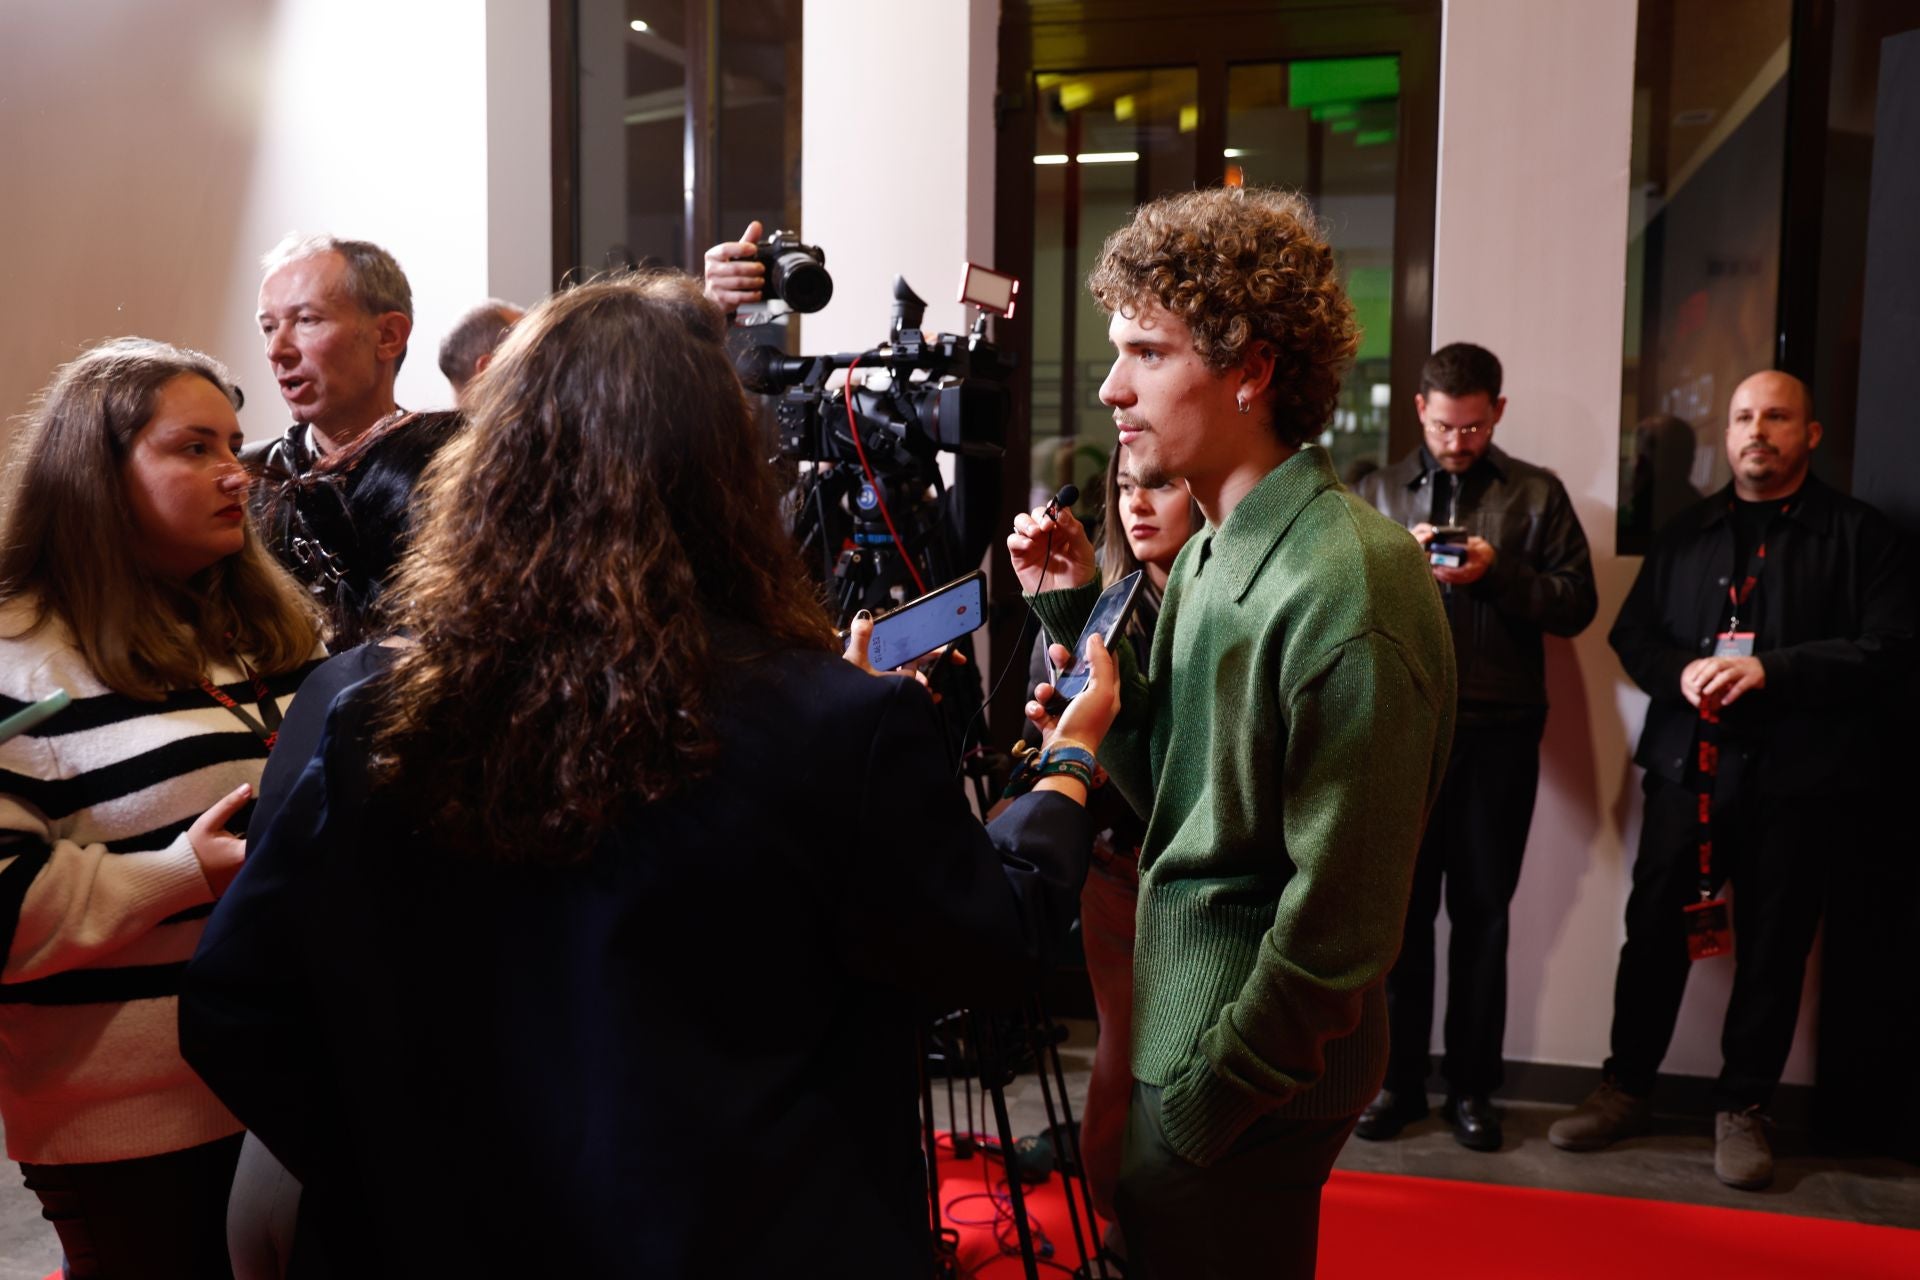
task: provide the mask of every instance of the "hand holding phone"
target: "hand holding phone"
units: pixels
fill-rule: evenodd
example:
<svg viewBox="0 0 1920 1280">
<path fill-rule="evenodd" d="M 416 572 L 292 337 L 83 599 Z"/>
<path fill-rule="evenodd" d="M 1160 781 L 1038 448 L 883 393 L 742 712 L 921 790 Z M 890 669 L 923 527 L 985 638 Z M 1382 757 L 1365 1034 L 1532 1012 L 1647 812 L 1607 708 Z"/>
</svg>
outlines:
<svg viewBox="0 0 1920 1280">
<path fill-rule="evenodd" d="M 1469 531 L 1463 527 L 1450 525 L 1436 528 L 1426 548 L 1430 565 L 1435 567 L 1460 568 L 1466 563 Z"/>
<path fill-rule="evenodd" d="M 884 672 L 903 667 L 977 629 L 985 620 L 985 597 L 984 574 L 976 571 L 896 608 L 873 622 L 867 649 L 867 660 L 872 669 Z"/>
<path fill-rule="evenodd" d="M 1091 673 L 1088 655 L 1088 646 L 1091 636 L 1100 635 L 1108 651 L 1135 608 L 1143 579 L 1143 571 L 1137 570 L 1107 588 L 1098 599 L 1074 647 L 1070 664 L 1058 673 L 1052 683 L 1056 694 L 1061 698 L 1071 700 L 1085 688 Z"/>
<path fill-rule="evenodd" d="M 1087 638 L 1087 654 L 1090 677 L 1078 696 L 1069 701 L 1057 694 L 1050 684 L 1043 683 L 1035 693 L 1036 700 L 1044 691 L 1046 703 L 1031 699 L 1026 706 L 1026 716 L 1041 731 L 1043 746 L 1050 746 L 1059 741 L 1070 741 L 1095 752 L 1120 710 L 1120 694 L 1116 661 L 1108 652 L 1101 634 L 1096 632 Z M 1071 665 L 1071 653 L 1062 645 L 1053 645 L 1049 654 Z"/>
</svg>

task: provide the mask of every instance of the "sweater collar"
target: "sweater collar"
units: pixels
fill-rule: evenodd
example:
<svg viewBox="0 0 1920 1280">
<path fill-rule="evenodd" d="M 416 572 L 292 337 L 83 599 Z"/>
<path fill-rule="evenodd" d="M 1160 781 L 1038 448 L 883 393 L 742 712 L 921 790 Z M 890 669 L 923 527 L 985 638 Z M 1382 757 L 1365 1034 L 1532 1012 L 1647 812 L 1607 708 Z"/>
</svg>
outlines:
<svg viewBox="0 0 1920 1280">
<path fill-rule="evenodd" d="M 1242 500 L 1219 528 L 1204 534 L 1199 566 L 1225 575 L 1225 585 L 1234 601 L 1242 600 L 1275 547 L 1297 517 L 1318 494 L 1329 488 L 1338 488 L 1338 479 L 1324 450 L 1307 445 L 1264 477 Z"/>
</svg>

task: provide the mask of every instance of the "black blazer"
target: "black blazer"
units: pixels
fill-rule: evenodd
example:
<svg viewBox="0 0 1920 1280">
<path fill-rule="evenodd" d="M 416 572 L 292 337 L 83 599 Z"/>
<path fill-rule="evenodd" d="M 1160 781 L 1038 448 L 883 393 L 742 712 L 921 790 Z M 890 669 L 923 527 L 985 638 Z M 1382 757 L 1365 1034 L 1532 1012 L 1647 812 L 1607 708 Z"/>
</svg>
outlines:
<svg viewBox="0 0 1920 1280">
<path fill-rule="evenodd" d="M 343 682 L 317 752 L 254 835 L 247 866 L 214 913 L 182 994 L 182 1048 L 218 1094 L 305 1185 L 293 1274 L 699 1276 L 797 1273 L 908 1276 L 927 1272 L 925 1179 L 917 1132 L 915 1027 L 923 1011 L 1009 999 L 1024 991 L 1074 917 L 1091 835 L 1084 809 L 1054 794 L 1030 794 L 984 829 L 963 802 L 932 701 L 913 681 L 867 676 L 832 655 L 783 651 L 736 665 L 714 705 L 723 748 L 714 775 L 665 803 L 636 806 L 581 866 L 504 869 L 409 836 L 388 803 L 368 793 L 363 742 L 380 681 Z"/>
<path fill-rule="evenodd" d="M 1766 684 L 1722 712 L 1721 789 L 1750 780 L 1779 795 L 1820 795 L 1870 786 L 1878 709 L 1903 679 L 1916 634 L 1916 608 L 1900 535 L 1877 511 L 1809 476 L 1790 508 L 1768 535 L 1766 564 L 1755 597 L 1755 653 L 1766 671 Z M 1635 760 L 1651 774 L 1684 782 L 1699 715 L 1680 693 L 1680 674 L 1691 661 L 1710 654 L 1727 615 L 1729 582 L 1736 568 L 1730 486 L 1684 511 L 1663 530 L 1646 558 L 1608 638 L 1629 676 L 1652 697 Z"/>
</svg>

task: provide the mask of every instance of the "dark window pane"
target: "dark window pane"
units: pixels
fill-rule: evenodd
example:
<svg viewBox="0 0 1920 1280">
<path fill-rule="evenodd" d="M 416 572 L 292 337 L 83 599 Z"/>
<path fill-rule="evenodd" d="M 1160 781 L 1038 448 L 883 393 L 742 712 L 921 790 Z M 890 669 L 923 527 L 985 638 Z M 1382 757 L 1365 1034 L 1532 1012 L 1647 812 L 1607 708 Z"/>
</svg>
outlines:
<svg viewBox="0 0 1920 1280">
<path fill-rule="evenodd" d="M 1777 323 L 1791 6 L 1789 0 L 1641 0 L 1636 73 L 1624 347 L 1618 551 L 1643 554 L 1652 535 L 1678 510 L 1726 483 L 1729 473 L 1722 444 L 1731 392 L 1746 375 L 1773 366 Z"/>
</svg>

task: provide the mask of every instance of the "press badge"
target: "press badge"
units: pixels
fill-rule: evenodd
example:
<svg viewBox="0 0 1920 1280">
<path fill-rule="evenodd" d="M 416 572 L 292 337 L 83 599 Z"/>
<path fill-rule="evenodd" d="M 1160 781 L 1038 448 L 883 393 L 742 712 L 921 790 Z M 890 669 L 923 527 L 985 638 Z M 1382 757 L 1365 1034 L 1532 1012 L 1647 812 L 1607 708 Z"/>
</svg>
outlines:
<svg viewBox="0 0 1920 1280">
<path fill-rule="evenodd" d="M 1720 635 L 1713 656 L 1724 658 L 1740 658 L 1751 657 L 1754 652 L 1755 633 L 1731 631 Z"/>
<path fill-rule="evenodd" d="M 1699 902 L 1685 906 L 1686 942 L 1690 960 L 1696 961 L 1732 952 L 1732 936 L 1729 900 L 1718 899 Z"/>
</svg>

